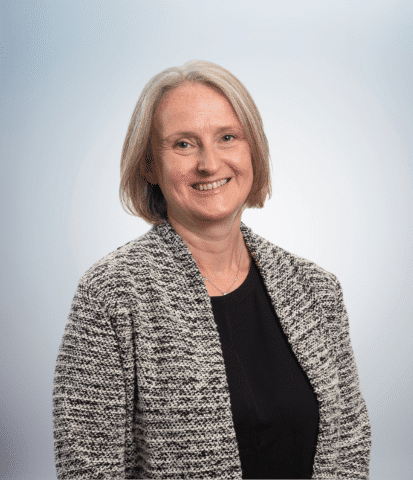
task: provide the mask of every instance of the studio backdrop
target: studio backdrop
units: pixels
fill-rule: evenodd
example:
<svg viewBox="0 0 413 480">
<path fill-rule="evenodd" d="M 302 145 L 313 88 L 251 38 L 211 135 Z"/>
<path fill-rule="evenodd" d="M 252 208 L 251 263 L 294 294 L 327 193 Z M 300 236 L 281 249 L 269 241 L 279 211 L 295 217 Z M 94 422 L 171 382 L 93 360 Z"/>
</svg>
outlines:
<svg viewBox="0 0 413 480">
<path fill-rule="evenodd" d="M 413 271 L 413 5 L 412 1 L 368 0 L 361 1 L 239 1 L 154 0 L 146 1 L 17 1 L 1 2 L 1 65 L 0 284 L 1 318 L 0 479 L 52 480 L 56 478 L 52 415 L 53 377 L 58 351 L 78 281 L 93 264 L 112 251 L 149 231 L 149 224 L 124 212 L 119 199 L 120 157 L 127 128 L 138 97 L 148 80 L 163 69 L 197 59 L 215 62 L 236 75 L 250 92 L 261 114 L 270 148 L 273 195 L 262 209 L 246 210 L 241 220 L 256 233 L 288 251 L 312 261 L 337 276 L 343 288 L 361 387 L 372 424 L 371 480 L 410 479 L 412 467 L 412 399 Z"/>
</svg>

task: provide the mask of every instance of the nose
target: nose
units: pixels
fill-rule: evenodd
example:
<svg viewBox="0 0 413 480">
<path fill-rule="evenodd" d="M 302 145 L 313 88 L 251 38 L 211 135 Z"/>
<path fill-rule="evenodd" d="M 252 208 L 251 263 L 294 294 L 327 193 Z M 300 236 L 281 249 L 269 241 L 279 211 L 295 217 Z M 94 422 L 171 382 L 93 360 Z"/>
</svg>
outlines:
<svg viewBox="0 0 413 480">
<path fill-rule="evenodd" d="M 209 144 L 203 146 L 200 150 L 198 162 L 198 170 L 214 171 L 219 168 L 220 158 L 220 153 L 218 149 L 214 148 L 213 144 Z"/>
</svg>

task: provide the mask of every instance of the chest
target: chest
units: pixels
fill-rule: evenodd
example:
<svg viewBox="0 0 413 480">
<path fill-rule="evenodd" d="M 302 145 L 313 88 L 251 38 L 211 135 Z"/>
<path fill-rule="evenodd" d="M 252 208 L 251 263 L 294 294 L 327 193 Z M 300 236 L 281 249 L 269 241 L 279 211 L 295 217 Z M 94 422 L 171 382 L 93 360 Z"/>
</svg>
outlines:
<svg viewBox="0 0 413 480">
<path fill-rule="evenodd" d="M 240 287 L 246 279 L 249 273 L 251 265 L 251 258 L 248 254 L 247 260 L 242 266 L 239 271 L 238 275 L 233 274 L 224 276 L 218 279 L 211 278 L 212 284 L 209 280 L 205 280 L 205 284 L 210 297 L 218 296 L 222 296 L 222 292 L 230 293 Z M 237 276 L 237 279 L 234 284 L 235 276 Z"/>
</svg>

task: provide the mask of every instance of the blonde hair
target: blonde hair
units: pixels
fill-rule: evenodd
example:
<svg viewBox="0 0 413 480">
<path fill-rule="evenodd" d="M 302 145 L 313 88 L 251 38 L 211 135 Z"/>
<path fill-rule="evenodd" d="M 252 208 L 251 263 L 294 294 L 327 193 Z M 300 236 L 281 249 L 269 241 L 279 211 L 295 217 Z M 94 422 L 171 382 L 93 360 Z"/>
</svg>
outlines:
<svg viewBox="0 0 413 480">
<path fill-rule="evenodd" d="M 226 97 L 236 112 L 250 146 L 253 170 L 253 186 L 242 208 L 242 212 L 247 208 L 263 208 L 266 197 L 271 198 L 270 156 L 268 142 L 264 132 L 261 116 L 250 94 L 241 82 L 232 74 L 221 66 L 208 61 L 194 60 L 186 63 L 181 67 L 169 67 L 153 77 L 145 86 L 138 100 L 131 118 L 122 151 L 121 162 L 121 175 L 119 193 L 122 207 L 128 209 L 131 214 L 142 218 L 148 223 L 154 225 L 162 223 L 167 217 L 167 204 L 159 185 L 152 185 L 144 175 L 150 170 L 153 159 L 150 143 L 150 137 L 153 117 L 156 109 L 167 92 L 186 82 L 200 83 L 215 89 Z"/>
</svg>

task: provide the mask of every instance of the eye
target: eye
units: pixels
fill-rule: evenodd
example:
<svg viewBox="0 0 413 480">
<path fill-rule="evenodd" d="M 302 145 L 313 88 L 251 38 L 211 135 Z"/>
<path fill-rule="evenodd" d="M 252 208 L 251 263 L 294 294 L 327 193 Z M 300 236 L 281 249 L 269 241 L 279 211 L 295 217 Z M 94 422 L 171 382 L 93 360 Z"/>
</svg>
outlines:
<svg viewBox="0 0 413 480">
<path fill-rule="evenodd" d="M 225 134 L 227 135 L 223 135 L 225 136 L 221 138 L 230 137 L 236 138 L 235 137 L 235 136 L 230 134 Z"/>
<path fill-rule="evenodd" d="M 176 145 L 177 146 L 182 145 L 180 144 L 184 144 L 188 146 L 189 144 L 190 143 L 183 141 L 179 141 L 181 142 L 177 142 Z M 186 149 L 184 146 L 183 149 Z"/>
</svg>

